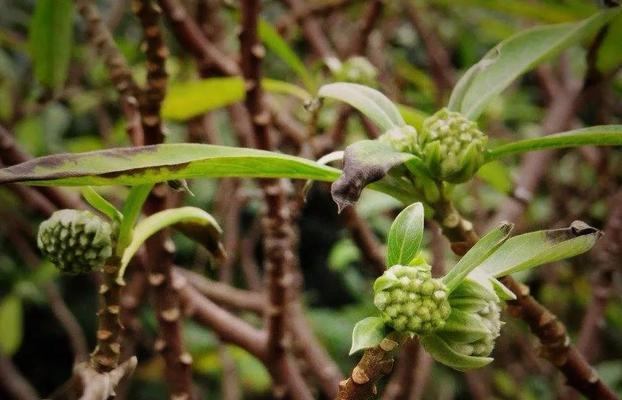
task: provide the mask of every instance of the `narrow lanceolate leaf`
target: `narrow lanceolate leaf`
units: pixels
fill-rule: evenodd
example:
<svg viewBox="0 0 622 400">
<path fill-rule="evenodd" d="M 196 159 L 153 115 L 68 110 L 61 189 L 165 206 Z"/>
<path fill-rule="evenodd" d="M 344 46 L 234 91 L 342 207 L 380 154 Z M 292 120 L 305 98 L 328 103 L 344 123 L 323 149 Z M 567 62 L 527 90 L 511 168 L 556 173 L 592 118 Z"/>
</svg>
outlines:
<svg viewBox="0 0 622 400">
<path fill-rule="evenodd" d="M 379 317 L 368 317 L 358 322 L 353 329 L 352 340 L 352 344 L 349 355 L 351 355 L 361 350 L 377 346 L 383 340 L 386 335 L 384 321 Z"/>
<path fill-rule="evenodd" d="M 18 350 L 21 344 L 23 336 L 23 308 L 22 301 L 17 295 L 9 294 L 0 300 L 0 325 L 3 329 L 0 329 L 0 354 L 10 357 Z"/>
<path fill-rule="evenodd" d="M 454 350 L 447 342 L 437 335 L 433 334 L 421 337 L 421 343 L 427 352 L 436 360 L 450 367 L 461 371 L 471 369 L 483 367 L 493 361 L 493 358 L 487 357 L 477 357 L 461 354 Z"/>
<path fill-rule="evenodd" d="M 570 227 L 560 229 L 537 231 L 513 237 L 508 240 L 478 267 L 475 272 L 490 276 L 499 277 L 544 264 L 575 256 L 591 249 L 601 235 L 600 231 L 580 221 L 574 221 Z"/>
<path fill-rule="evenodd" d="M 529 139 L 521 140 L 496 147 L 488 152 L 487 158 L 487 162 L 511 155 L 532 151 L 561 148 L 577 147 L 586 145 L 601 146 L 622 146 L 622 125 L 603 125 L 580 129 Z"/>
<path fill-rule="evenodd" d="M 340 170 L 302 158 L 278 153 L 253 149 L 201 144 L 164 144 L 151 146 L 120 148 L 82 153 L 53 155 L 35 159 L 0 170 L 0 184 L 14 182 L 27 182 L 33 185 L 50 186 L 144 185 L 179 179 L 237 177 L 308 179 L 322 181 L 335 181 L 341 174 Z M 385 180 L 371 184 L 370 188 L 387 194 L 407 204 L 412 203 L 412 195 L 405 186 Z"/>
<path fill-rule="evenodd" d="M 221 259 L 225 257 L 224 249 L 220 241 L 222 230 L 216 220 L 208 213 L 196 207 L 181 207 L 181 208 L 165 210 L 151 215 L 137 224 L 133 232 L 131 241 L 125 249 L 121 259 L 119 278 L 122 281 L 123 276 L 125 269 L 135 254 L 144 242 L 151 236 L 157 232 L 167 227 L 172 226 L 176 228 L 191 238 L 196 240 L 203 244 L 210 253 L 217 258 Z"/>
<path fill-rule="evenodd" d="M 488 233 L 476 243 L 444 277 L 443 281 L 450 293 L 457 287 L 468 274 L 485 260 L 507 240 L 513 228 L 513 224 L 507 223 L 503 223 L 495 229 Z"/>
<path fill-rule="evenodd" d="M 385 96 L 381 92 L 363 85 L 343 82 L 338 82 L 325 85 L 320 88 L 318 92 L 318 97 L 323 98 L 332 98 L 347 103 L 358 110 L 380 127 L 380 129 L 384 132 L 396 127 L 405 126 L 405 122 L 396 106 Z"/>
<path fill-rule="evenodd" d="M 404 209 L 396 218 L 392 224 L 388 235 L 387 252 L 387 266 L 400 265 L 408 265 L 415 257 L 419 251 L 423 236 L 424 222 L 424 209 L 421 203 L 417 202 Z"/>
<path fill-rule="evenodd" d="M 363 140 L 355 143 L 347 147 L 344 153 L 344 158 L 343 175 L 331 185 L 331 194 L 338 207 L 339 211 L 355 203 L 358 199 L 363 189 L 369 184 L 383 178 L 390 169 L 402 164 L 406 161 L 415 157 L 410 154 L 398 152 L 388 144 L 374 140 Z"/>
<path fill-rule="evenodd" d="M 189 144 L 183 143 L 112 149 L 82 153 L 53 155 L 39 158 L 0 170 L 0 183 L 24 181 L 39 185 L 62 185 L 69 186 L 121 184 L 126 185 L 135 185 L 181 179 L 204 177 L 284 177 L 330 181 L 339 176 L 339 170 L 305 159 L 288 155 L 252 149 L 200 144 Z"/>
<path fill-rule="evenodd" d="M 302 61 L 293 50 L 281 36 L 269 23 L 264 20 L 260 20 L 259 29 L 259 35 L 264 45 L 272 52 L 276 55 L 289 67 L 297 74 L 308 90 L 313 91 L 316 89 L 314 80 L 311 74 L 307 69 Z"/>
<path fill-rule="evenodd" d="M 477 118 L 494 97 L 510 85 L 517 77 L 533 68 L 544 60 L 575 44 L 579 43 L 596 32 L 618 14 L 619 9 L 600 12 L 582 21 L 575 23 L 567 23 L 535 27 L 521 32 L 502 42 L 485 55 L 483 59 L 468 70 L 456 85 L 450 99 L 448 107 L 453 111 L 459 111 L 472 120 Z"/>
<path fill-rule="evenodd" d="M 53 90 L 60 90 L 66 79 L 71 54 L 73 35 L 73 2 L 69 0 L 37 0 L 35 4 L 35 10 L 30 26 L 29 41 L 34 67 L 35 76 L 44 85 Z"/>
<path fill-rule="evenodd" d="M 220 77 L 173 84 L 167 89 L 167 93 L 162 106 L 162 114 L 164 118 L 176 120 L 186 120 L 199 115 L 240 102 L 244 99 L 244 85 L 242 77 Z M 312 96 L 301 87 L 281 81 L 270 79 L 262 79 L 262 88 L 271 93 L 289 95 L 299 98 L 303 102 L 309 100 Z"/>
</svg>

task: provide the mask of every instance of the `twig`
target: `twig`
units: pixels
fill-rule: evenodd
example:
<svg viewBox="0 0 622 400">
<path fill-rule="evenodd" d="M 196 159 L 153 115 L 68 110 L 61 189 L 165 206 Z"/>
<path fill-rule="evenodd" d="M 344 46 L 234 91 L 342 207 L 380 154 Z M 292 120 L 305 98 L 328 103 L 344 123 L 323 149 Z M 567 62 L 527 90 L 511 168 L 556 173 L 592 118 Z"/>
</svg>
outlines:
<svg viewBox="0 0 622 400">
<path fill-rule="evenodd" d="M 9 394 L 16 399 L 25 400 L 36 400 L 42 398 L 15 366 L 8 357 L 0 354 L 0 384 L 7 392 Z"/>
<path fill-rule="evenodd" d="M 274 179 L 262 181 L 262 186 L 267 207 L 262 223 L 264 235 L 264 263 L 267 276 L 268 306 L 266 310 L 267 350 L 268 365 L 279 368 L 286 364 L 288 356 L 286 346 L 287 325 L 285 321 L 287 298 L 292 282 L 290 269 L 294 259 L 293 244 L 294 240 L 292 228 L 290 228 L 291 216 L 286 194 L 281 181 Z M 250 116 L 257 148 L 271 151 L 273 147 L 269 133 L 270 113 L 265 109 L 261 83 L 261 61 L 265 53 L 257 34 L 260 5 L 259 0 L 242 0 L 242 30 L 240 34 L 242 72 L 245 82 L 246 97 L 245 104 Z M 276 379 L 273 386 L 275 396 L 282 397 L 292 394 L 284 375 L 280 373 L 272 376 Z"/>
<path fill-rule="evenodd" d="M 449 56 L 442 43 L 437 36 L 435 31 L 428 26 L 423 20 L 420 15 L 420 9 L 415 8 L 412 1 L 406 7 L 407 13 L 413 25 L 424 45 L 430 66 L 430 72 L 438 90 L 439 97 L 439 101 L 442 101 L 442 96 L 449 91 L 453 87 L 454 77 L 453 70 Z"/>
<path fill-rule="evenodd" d="M 201 62 L 216 66 L 224 75 L 239 75 L 240 71 L 237 63 L 224 54 L 213 44 L 206 38 L 201 29 L 178 0 L 158 0 L 167 18 L 171 24 L 177 40 Z"/>
<path fill-rule="evenodd" d="M 333 56 L 334 53 L 329 42 L 323 32 L 321 26 L 317 20 L 312 14 L 305 12 L 306 8 L 305 2 L 301 0 L 282 0 L 282 2 L 286 4 L 294 15 L 299 15 L 299 21 L 302 26 L 303 34 L 317 55 L 322 58 L 327 58 Z"/>
<path fill-rule="evenodd" d="M 382 246 L 376 237 L 368 223 L 364 219 L 359 217 L 353 207 L 348 207 L 341 212 L 341 217 L 345 225 L 349 230 L 354 242 L 361 251 L 364 260 L 371 265 L 375 274 L 380 275 L 385 271 L 386 265 L 384 252 Z"/>
<path fill-rule="evenodd" d="M 92 0 L 76 0 L 77 9 L 84 19 L 89 39 L 99 55 L 102 57 L 105 64 L 109 71 L 110 78 L 119 93 L 123 111 L 127 124 L 127 130 L 130 137 L 135 145 L 142 144 L 143 136 L 143 128 L 140 121 L 140 114 L 138 111 L 137 90 L 137 86 L 132 77 L 131 72 L 123 56 L 117 47 L 110 31 L 103 20 L 96 6 Z"/>
<path fill-rule="evenodd" d="M 362 19 L 362 23 L 359 32 L 357 36 L 358 40 L 353 40 L 351 49 L 349 50 L 350 55 L 364 54 L 371 33 L 378 20 L 380 19 L 384 5 L 382 0 L 372 0 L 370 3 Z"/>
<path fill-rule="evenodd" d="M 598 250 L 594 252 L 597 258 L 596 271 L 594 270 L 591 300 L 582 323 L 578 341 L 577 348 L 589 359 L 593 353 L 590 349 L 598 335 L 600 326 L 606 306 L 613 293 L 614 276 L 618 267 L 618 261 L 622 255 L 622 192 L 618 192 L 609 200 L 610 210 L 604 230 L 605 235 L 599 243 Z"/>
<path fill-rule="evenodd" d="M 164 43 L 159 22 L 160 11 L 151 0 L 133 0 L 133 6 L 134 12 L 140 21 L 144 34 L 147 75 L 147 87 L 140 92 L 139 101 L 141 120 L 145 136 L 145 144 L 163 143 L 164 137 L 160 112 L 161 104 L 165 95 L 168 75 L 166 71 L 165 64 L 169 52 Z"/>
</svg>

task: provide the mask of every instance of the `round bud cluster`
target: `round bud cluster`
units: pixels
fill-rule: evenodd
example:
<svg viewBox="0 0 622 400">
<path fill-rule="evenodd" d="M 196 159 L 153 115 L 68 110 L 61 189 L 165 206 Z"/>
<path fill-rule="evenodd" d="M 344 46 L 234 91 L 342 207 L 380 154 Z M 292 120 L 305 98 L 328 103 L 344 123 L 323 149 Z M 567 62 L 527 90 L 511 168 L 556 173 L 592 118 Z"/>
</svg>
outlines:
<svg viewBox="0 0 622 400">
<path fill-rule="evenodd" d="M 492 293 L 477 282 L 467 279 L 450 295 L 449 301 L 452 308 L 452 312 L 445 327 L 435 333 L 442 338 L 458 353 L 466 356 L 485 357 L 489 356 L 494 348 L 496 338 L 500 335 L 500 330 L 503 324 L 500 318 L 500 301 L 496 294 Z"/>
<path fill-rule="evenodd" d="M 364 57 L 359 56 L 355 56 L 348 59 L 342 63 L 335 73 L 335 80 L 340 81 L 349 82 L 361 84 L 369 86 L 375 86 L 378 73 L 376 68 Z"/>
<path fill-rule="evenodd" d="M 417 132 L 415 128 L 409 125 L 404 125 L 406 126 L 397 127 L 387 131 L 378 138 L 379 141 L 390 145 L 397 151 L 409 153 L 416 153 L 418 148 L 417 142 L 418 138 Z"/>
<path fill-rule="evenodd" d="M 477 124 L 457 112 L 452 112 L 446 109 L 442 109 L 424 121 L 423 131 L 419 137 L 419 144 L 424 161 L 432 173 L 437 177 L 450 182 L 459 183 L 470 179 L 484 162 L 487 140 L 487 136 L 479 130 Z"/>
<path fill-rule="evenodd" d="M 107 259 L 112 255 L 113 231 L 111 225 L 89 211 L 66 209 L 54 212 L 48 220 L 40 224 L 37 238 L 38 246 L 44 255 L 50 259 L 63 273 L 74 274 L 93 271 L 102 267 Z"/>
<path fill-rule="evenodd" d="M 429 265 L 409 266 L 395 265 L 386 271 L 380 278 L 384 284 L 377 288 L 374 299 L 375 305 L 381 310 L 384 321 L 397 331 L 423 335 L 434 331 L 442 327 L 449 316 L 451 309 L 447 297 L 447 291 L 445 285 L 438 279 L 432 278 Z"/>
</svg>

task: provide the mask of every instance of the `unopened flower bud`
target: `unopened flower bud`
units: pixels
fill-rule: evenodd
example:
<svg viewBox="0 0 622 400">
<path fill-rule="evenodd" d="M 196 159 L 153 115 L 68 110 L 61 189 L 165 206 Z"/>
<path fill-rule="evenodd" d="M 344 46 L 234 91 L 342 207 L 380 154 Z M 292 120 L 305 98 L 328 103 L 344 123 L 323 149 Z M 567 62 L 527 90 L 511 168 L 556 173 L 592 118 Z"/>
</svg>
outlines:
<svg viewBox="0 0 622 400">
<path fill-rule="evenodd" d="M 451 367 L 461 370 L 480 367 L 493 360 L 489 357 L 494 348 L 496 338 L 499 336 L 501 327 L 503 323 L 500 319 L 500 301 L 497 295 L 473 280 L 466 279 L 450 294 L 449 301 L 451 308 L 451 313 L 445 324 L 434 332 L 432 336 L 424 338 L 422 342 L 427 351 L 436 359 Z"/>
<path fill-rule="evenodd" d="M 437 330 L 442 327 L 449 316 L 451 310 L 445 285 L 438 279 L 432 279 L 430 265 L 408 266 L 396 265 L 387 270 L 376 282 L 374 286 L 375 295 L 374 302 L 381 312 L 385 322 L 397 331 L 423 335 Z"/>
<path fill-rule="evenodd" d="M 422 156 L 431 173 L 438 178 L 455 183 L 461 183 L 471 178 L 484 163 L 487 140 L 487 136 L 479 130 L 477 124 L 457 112 L 453 112 L 446 109 L 442 109 L 424 121 L 423 131 L 419 136 L 419 144 Z"/>
<path fill-rule="evenodd" d="M 38 246 L 44 255 L 50 259 L 60 271 L 70 274 L 74 274 L 92 271 L 101 268 L 105 262 L 112 254 L 113 231 L 111 225 L 89 211 L 66 209 L 54 212 L 48 220 L 40 224 L 37 238 Z"/>
</svg>

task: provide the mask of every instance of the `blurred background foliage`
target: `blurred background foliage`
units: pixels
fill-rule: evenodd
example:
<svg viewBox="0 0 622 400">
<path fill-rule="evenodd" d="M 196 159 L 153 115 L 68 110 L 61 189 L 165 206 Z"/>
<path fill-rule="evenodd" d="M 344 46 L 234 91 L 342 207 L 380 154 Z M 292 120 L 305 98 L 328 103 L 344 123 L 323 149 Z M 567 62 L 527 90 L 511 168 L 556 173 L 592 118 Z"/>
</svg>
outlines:
<svg viewBox="0 0 622 400">
<path fill-rule="evenodd" d="M 104 65 L 84 38 L 84 27 L 70 0 L 51 1 L 48 8 L 39 5 L 46 0 L 0 0 L 0 123 L 13 133 L 21 148 L 34 156 L 129 145 L 116 93 Z M 53 280 L 93 346 L 96 303 L 95 281 L 92 276 L 62 277 L 32 249 L 33 234 L 43 217 L 25 206 L 8 187 L 0 187 L 0 352 L 11 359 L 42 395 L 49 393 L 69 375 L 73 363 L 68 340 L 49 306 L 45 285 Z M 305 279 L 304 296 L 310 318 L 318 336 L 345 372 L 353 366 L 354 357 L 347 357 L 353 324 L 372 310 L 370 285 L 375 272 L 367 265 L 337 215 L 335 208 L 324 185 L 316 185 L 310 194 L 300 221 L 300 258 Z M 457 74 L 479 60 L 493 45 L 524 28 L 538 24 L 569 22 L 584 18 L 598 10 L 597 2 L 582 0 L 414 0 L 427 26 L 435 30 Z M 519 231 L 565 226 L 577 217 L 601 229 L 606 223 L 609 197 L 622 182 L 622 152 L 615 148 L 560 151 L 519 224 Z M 512 399 L 566 399 L 558 373 L 531 351 L 534 340 L 523 323 L 506 316 L 507 323 L 494 354 L 496 359 L 490 367 L 465 375 L 435 364 L 423 397 L 432 399 L 471 398 L 481 384 L 492 397 Z M 395 101 L 430 115 L 438 108 L 439 89 L 429 71 L 430 65 L 421 39 L 401 1 L 386 1 L 383 14 L 370 36 L 366 55 L 379 72 L 377 87 Z M 297 25 L 278 1 L 263 1 L 268 37 L 279 34 L 285 41 L 269 43 L 264 69 L 267 77 L 297 85 L 303 95 L 273 94 L 269 100 L 303 122 L 307 117 L 301 97 L 315 85 L 333 80 L 310 50 Z M 185 111 L 175 100 L 192 98 L 193 90 L 210 94 L 217 142 L 229 145 L 239 145 L 223 106 L 241 96 L 232 85 L 213 90 L 193 86 L 198 77 L 195 63 L 167 32 L 169 86 L 165 109 L 167 142 L 199 141 L 176 114 Z M 532 293 L 566 323 L 575 339 L 592 296 L 593 253 L 520 275 L 532 288 Z M 530 73 L 503 93 L 485 113 L 480 124 L 495 143 L 533 136 L 546 112 L 547 98 L 535 73 Z M 575 124 L 622 123 L 622 16 L 611 25 L 596 55 L 596 66 L 600 74 L 615 74 L 598 98 L 582 97 Z M 459 207 L 481 230 L 514 188 L 519 160 L 487 165 L 476 180 L 455 189 Z M 603 379 L 622 394 L 622 302 L 617 289 L 607 306 L 599 340 L 590 347 L 590 356 Z M 164 399 L 163 360 L 152 349 L 157 327 L 151 308 L 143 307 L 137 352 L 140 362 L 128 399 Z M 218 354 L 218 339 L 206 329 L 188 321 L 185 326 L 186 344 L 194 359 L 195 380 L 205 397 L 218 398 L 224 367 Z M 146 72 L 139 25 L 123 0 L 97 1 L 136 80 L 144 82 Z M 322 27 L 338 49 L 347 47 L 366 7 L 365 1 L 307 0 L 307 6 L 327 9 L 321 15 Z M 270 398 L 270 378 L 261 364 L 239 347 L 230 351 L 246 399 Z M 379 193 L 366 193 L 356 208 L 383 243 L 399 204 Z M 254 182 L 243 181 L 244 205 L 239 227 L 241 237 L 257 236 L 257 217 L 261 209 L 261 194 Z M 218 272 L 206 264 L 204 254 L 190 240 L 175 236 L 177 264 L 218 280 Z M 228 2 L 208 1 L 217 5 L 222 46 L 228 53 L 237 51 L 237 8 Z M 222 181 L 197 180 L 189 183 L 194 196 L 184 202 L 214 212 Z M 576 46 L 561 55 L 569 79 L 581 79 L 587 69 L 585 48 Z M 335 122 L 336 108 L 325 106 L 319 116 L 319 130 L 329 129 Z M 365 138 L 358 118 L 349 119 L 346 143 Z M 287 60 L 288 50 L 300 57 L 309 73 L 305 82 Z M 101 192 L 114 201 L 123 198 L 124 188 L 103 188 Z M 239 267 L 233 275 L 235 285 L 245 286 Z M 427 249 L 438 239 L 427 229 Z M 452 265 L 452 255 L 445 245 L 445 265 Z M 186 0 L 187 8 L 194 11 L 200 0 Z M 244 317 L 259 322 L 258 316 L 249 313 Z M 558 68 L 558 59 L 551 61 L 549 67 Z M 255 238 L 254 253 L 261 255 Z"/>
</svg>

